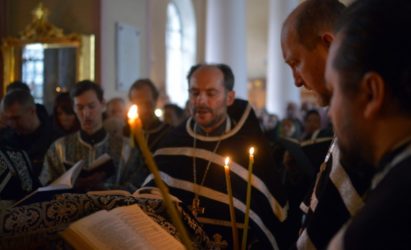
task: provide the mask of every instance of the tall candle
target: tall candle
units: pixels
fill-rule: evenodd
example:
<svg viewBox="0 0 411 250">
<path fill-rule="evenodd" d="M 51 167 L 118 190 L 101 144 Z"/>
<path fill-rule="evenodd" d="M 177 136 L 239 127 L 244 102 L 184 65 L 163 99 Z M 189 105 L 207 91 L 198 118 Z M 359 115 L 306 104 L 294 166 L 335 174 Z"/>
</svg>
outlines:
<svg viewBox="0 0 411 250">
<path fill-rule="evenodd" d="M 133 105 L 130 109 L 128 113 L 128 121 L 131 129 L 138 143 L 140 149 L 144 157 L 146 163 L 150 171 L 153 175 L 156 185 L 159 189 L 163 198 L 166 209 L 170 216 L 172 221 L 180 235 L 183 243 L 187 249 L 193 249 L 192 246 L 191 241 L 185 229 L 182 221 L 177 212 L 176 208 L 173 204 L 171 200 L 167 186 L 164 183 L 161 178 L 157 167 L 143 134 L 141 121 L 138 117 L 138 109 L 136 105 Z"/>
<path fill-rule="evenodd" d="M 249 224 L 249 214 L 251 202 L 252 182 L 252 176 L 254 160 L 254 147 L 249 148 L 249 155 L 248 176 L 247 188 L 246 199 L 246 207 L 244 223 L 244 228 L 241 246 L 242 246 L 242 250 L 245 250 L 247 245 L 248 230 Z"/>
<path fill-rule="evenodd" d="M 138 109 L 136 105 L 132 105 L 129 110 L 127 115 L 128 117 L 128 121 L 130 129 L 130 145 L 133 149 L 135 146 L 135 129 L 133 125 L 131 125 L 135 123 L 138 121 L 136 121 L 138 117 Z"/>
<path fill-rule="evenodd" d="M 229 158 L 228 156 L 225 160 L 225 165 L 224 165 L 226 181 L 226 186 L 229 200 L 229 204 L 230 218 L 232 230 L 233 244 L 233 249 L 238 250 L 239 248 L 238 235 L 236 222 L 235 213 L 233 202 L 233 198 L 232 191 L 230 174 L 229 163 Z"/>
</svg>

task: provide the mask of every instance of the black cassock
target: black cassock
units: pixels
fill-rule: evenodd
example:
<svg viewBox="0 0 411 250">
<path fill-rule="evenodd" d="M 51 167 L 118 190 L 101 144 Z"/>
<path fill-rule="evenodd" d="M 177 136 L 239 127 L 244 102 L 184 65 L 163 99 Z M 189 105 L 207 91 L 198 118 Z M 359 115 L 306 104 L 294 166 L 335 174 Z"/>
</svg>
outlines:
<svg viewBox="0 0 411 250">
<path fill-rule="evenodd" d="M 25 152 L 20 150 L 16 150 L 4 147 L 0 147 L 0 211 L 3 205 L 7 206 L 22 198 L 37 188 L 40 187 L 40 183 L 33 173 L 29 157 Z"/>
<path fill-rule="evenodd" d="M 241 244 L 246 203 L 246 194 L 248 174 L 249 154 L 249 147 L 254 146 L 256 150 L 252 181 L 253 185 L 250 216 L 250 227 L 248 235 L 248 245 L 258 249 L 268 249 L 281 247 L 281 234 L 285 234 L 281 222 L 285 220 L 287 215 L 287 204 L 280 176 L 280 169 L 274 163 L 268 144 L 261 131 L 255 114 L 248 102 L 237 100 L 228 110 L 231 124 L 230 129 L 220 136 L 200 136 L 193 131 L 194 120 L 190 118 L 169 134 L 154 155 L 159 168 L 162 178 L 169 187 L 171 194 L 177 197 L 188 206 L 191 205 L 196 193 L 199 195 L 200 207 L 204 208 L 204 214 L 198 213 L 198 220 L 203 224 L 205 229 L 217 245 L 222 241 L 227 241 L 229 250 L 232 246 L 232 237 L 224 168 L 225 157 L 229 156 L 231 160 L 230 170 L 236 215 L 236 220 L 239 226 L 239 240 Z M 153 176 L 149 175 L 142 186 L 154 186 Z M 209 161 L 210 165 L 208 171 L 204 177 Z M 203 178 L 205 183 L 200 185 Z M 195 175 L 193 169 L 196 165 Z"/>
</svg>

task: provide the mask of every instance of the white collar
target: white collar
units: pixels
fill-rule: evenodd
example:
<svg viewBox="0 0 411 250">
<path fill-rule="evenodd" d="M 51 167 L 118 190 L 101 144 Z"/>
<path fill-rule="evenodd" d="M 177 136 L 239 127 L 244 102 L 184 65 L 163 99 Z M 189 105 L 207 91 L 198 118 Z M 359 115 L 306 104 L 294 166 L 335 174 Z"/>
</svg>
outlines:
<svg viewBox="0 0 411 250">
<path fill-rule="evenodd" d="M 186 129 L 188 134 L 193 137 L 199 140 L 204 141 L 209 141 L 207 142 L 214 141 L 223 140 L 235 135 L 242 127 L 247 119 L 251 111 L 251 106 L 248 104 L 244 112 L 239 121 L 235 124 L 233 128 L 231 130 L 231 125 L 229 131 L 225 131 L 227 132 L 222 135 L 218 136 L 206 136 L 198 134 L 193 130 L 190 125 L 193 119 L 192 117 L 188 118 L 186 124 Z M 227 118 L 229 120 L 230 120 L 228 116 Z"/>
</svg>

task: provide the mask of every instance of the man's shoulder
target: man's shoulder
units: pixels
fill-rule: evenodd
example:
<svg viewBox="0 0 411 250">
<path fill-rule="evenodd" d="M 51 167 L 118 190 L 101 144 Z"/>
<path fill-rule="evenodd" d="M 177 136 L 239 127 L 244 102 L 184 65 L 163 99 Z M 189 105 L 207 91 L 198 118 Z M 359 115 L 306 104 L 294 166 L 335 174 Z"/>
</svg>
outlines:
<svg viewBox="0 0 411 250">
<path fill-rule="evenodd" d="M 79 139 L 78 132 L 74 132 L 74 133 L 69 134 L 65 136 L 59 138 L 55 140 L 52 144 L 52 146 L 56 146 L 61 145 L 61 146 L 70 145 L 74 145 L 77 141 L 78 143 Z"/>
<path fill-rule="evenodd" d="M 7 157 L 7 159 L 10 158 L 15 160 L 16 159 L 24 159 L 29 165 L 30 163 L 25 160 L 29 158 L 28 157 L 27 153 L 23 150 L 16 149 L 12 147 L 6 146 L 0 146 L 0 159 L 3 159 L 0 161 L 6 164 L 6 163 L 10 163 L 10 160 L 5 160 Z M 3 165 L 2 163 L 1 165 Z"/>
<path fill-rule="evenodd" d="M 160 143 L 158 148 L 172 146 L 183 144 L 187 143 L 186 142 L 190 137 L 188 133 L 186 128 L 187 120 L 183 122 L 178 126 L 174 128 L 170 126 L 164 131 L 164 135 Z"/>
<path fill-rule="evenodd" d="M 405 191 L 407 190 L 411 190 L 411 156 L 409 156 L 399 163 L 393 166 L 381 180 L 377 186 L 376 184 L 375 192 L 379 192 L 386 193 L 389 195 L 393 193 L 397 194 L 402 197 L 406 194 L 403 192 L 408 192 L 407 195 L 411 193 L 411 191 Z M 384 171 L 380 171 L 382 172 L 377 173 L 374 179 L 378 178 L 378 174 L 384 173 Z M 386 191 L 391 190 L 388 192 Z"/>
<path fill-rule="evenodd" d="M 158 126 L 159 128 L 157 133 L 161 133 L 160 134 L 171 131 L 172 129 L 173 131 L 173 127 L 170 125 L 164 122 L 161 122 L 159 126 Z"/>
<path fill-rule="evenodd" d="M 174 130 L 174 128 L 168 124 L 163 122 L 159 122 L 158 126 L 150 131 L 148 131 L 148 133 L 150 136 L 151 137 L 155 137 L 155 138 L 159 137 L 163 137 L 167 136 L 167 135 L 170 131 Z"/>
</svg>

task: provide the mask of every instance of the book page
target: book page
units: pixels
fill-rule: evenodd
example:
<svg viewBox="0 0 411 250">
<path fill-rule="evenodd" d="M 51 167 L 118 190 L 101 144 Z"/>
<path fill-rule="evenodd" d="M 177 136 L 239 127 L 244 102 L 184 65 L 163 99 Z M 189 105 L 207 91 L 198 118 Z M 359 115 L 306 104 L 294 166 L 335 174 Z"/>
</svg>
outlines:
<svg viewBox="0 0 411 250">
<path fill-rule="evenodd" d="M 53 182 L 46 186 L 40 187 L 13 204 L 13 208 L 14 207 L 29 201 L 34 202 L 38 201 L 36 198 L 36 194 L 38 197 L 40 192 L 52 192 L 58 190 L 67 190 L 72 189 L 75 181 L 79 175 L 84 165 L 84 161 L 80 160 L 68 170 L 55 180 Z"/>
<path fill-rule="evenodd" d="M 93 246 L 91 247 L 82 246 L 85 248 L 92 249 L 153 249 L 185 249 L 181 243 L 162 228 L 158 224 L 142 211 L 138 205 L 130 205 L 132 206 L 118 207 L 108 212 L 103 210 L 86 217 L 70 225 L 68 230 L 74 231 Z M 63 237 L 71 242 L 65 235 L 67 230 L 63 233 Z"/>
<path fill-rule="evenodd" d="M 137 205 L 131 205 L 133 206 L 122 207 L 125 209 L 113 210 L 113 212 L 117 215 L 126 223 L 132 228 L 134 229 L 135 233 L 140 235 L 146 243 L 149 242 L 152 249 L 184 249 L 183 245 L 176 239 L 172 236 L 153 220 L 152 218 L 145 214 L 143 210 Z"/>
<path fill-rule="evenodd" d="M 90 164 L 87 168 L 87 170 L 92 170 L 96 168 L 106 162 L 110 160 L 112 158 L 106 153 L 105 153 L 101 155 Z"/>
<path fill-rule="evenodd" d="M 70 226 L 75 232 L 89 244 L 88 249 L 143 249 L 144 245 L 140 236 L 135 234 L 132 229 L 127 226 L 119 217 L 105 210 L 103 210 L 84 218 Z M 79 246 L 80 250 L 86 246 Z"/>
<path fill-rule="evenodd" d="M 84 160 L 80 160 L 75 164 L 68 170 L 63 174 L 51 183 L 49 186 L 66 186 L 66 188 L 72 188 L 85 163 L 84 164 Z"/>
<path fill-rule="evenodd" d="M 43 199 L 39 199 L 39 198 L 43 192 L 47 195 L 50 194 L 55 194 L 60 190 L 67 190 L 68 188 L 66 185 L 62 184 L 56 184 L 54 185 L 50 185 L 42 187 L 37 188 L 36 190 L 32 192 L 13 204 L 12 207 L 15 207 L 26 203 L 28 204 L 33 202 L 44 201 Z"/>
</svg>

